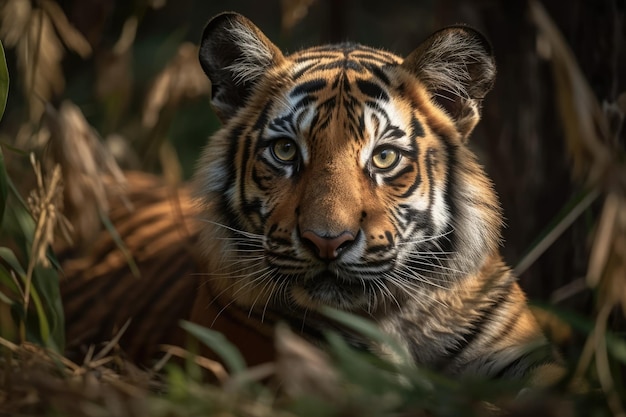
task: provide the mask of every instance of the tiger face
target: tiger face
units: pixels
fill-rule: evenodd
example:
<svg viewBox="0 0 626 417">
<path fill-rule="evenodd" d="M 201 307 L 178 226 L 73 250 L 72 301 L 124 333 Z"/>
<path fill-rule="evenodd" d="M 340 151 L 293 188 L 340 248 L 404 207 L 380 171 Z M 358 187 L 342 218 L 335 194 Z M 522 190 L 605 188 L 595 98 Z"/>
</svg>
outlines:
<svg viewBox="0 0 626 417">
<path fill-rule="evenodd" d="M 199 61 L 212 83 L 212 103 L 224 126 L 210 140 L 200 160 L 195 178 L 197 196 L 204 210 L 203 239 L 215 294 L 247 307 L 314 309 L 322 305 L 371 314 L 401 308 L 408 302 L 428 303 L 435 291 L 452 287 L 476 272 L 497 249 L 501 219 L 499 207 L 491 185 L 465 143 L 479 119 L 480 102 L 492 85 L 496 70 L 488 44 L 480 34 L 466 27 L 451 27 L 435 33 L 404 59 L 385 51 L 354 44 L 315 47 L 285 56 L 247 18 L 228 12 L 212 19 L 204 31 Z"/>
</svg>

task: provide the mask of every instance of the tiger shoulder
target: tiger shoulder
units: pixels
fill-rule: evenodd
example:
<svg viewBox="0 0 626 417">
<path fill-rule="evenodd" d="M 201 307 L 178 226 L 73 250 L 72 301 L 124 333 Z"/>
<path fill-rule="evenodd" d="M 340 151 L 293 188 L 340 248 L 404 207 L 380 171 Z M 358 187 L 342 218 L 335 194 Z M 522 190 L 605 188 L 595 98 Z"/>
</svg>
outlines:
<svg viewBox="0 0 626 417">
<path fill-rule="evenodd" d="M 543 385 L 560 377 L 558 361 L 530 311 L 517 280 L 499 254 L 503 217 L 493 185 L 467 144 L 480 117 L 482 102 L 495 81 L 496 67 L 489 42 L 477 31 L 465 26 L 449 27 L 434 33 L 405 58 L 384 50 L 352 43 L 316 46 L 286 56 L 248 19 L 236 13 L 222 13 L 209 21 L 202 36 L 198 61 L 211 82 L 211 103 L 223 125 L 209 140 L 200 157 L 189 193 L 182 195 L 187 236 L 170 238 L 195 250 L 178 249 L 174 258 L 183 265 L 170 276 L 151 269 L 158 276 L 159 294 L 166 294 L 170 286 L 179 297 L 140 303 L 132 301 L 133 287 L 114 268 L 97 278 L 109 292 L 126 285 L 127 291 L 117 291 L 115 314 L 104 311 L 98 319 L 117 326 L 131 315 L 139 334 L 149 335 L 148 339 L 127 335 L 122 341 L 132 350 L 145 353 L 174 337 L 174 319 L 184 318 L 225 333 L 251 364 L 274 360 L 273 329 L 281 321 L 314 342 L 331 323 L 318 310 L 329 306 L 371 319 L 384 331 L 398 340 L 416 365 L 455 375 L 528 380 L 531 385 Z M 65 292 L 67 315 L 77 317 L 70 307 L 81 297 L 78 284 Z M 162 199 L 121 217 L 116 225 L 119 229 L 152 205 L 168 204 Z M 151 246 L 152 238 L 130 240 L 129 251 L 138 253 Z M 357 345 L 386 355 L 385 348 L 359 339 Z M 154 310 L 167 317 L 168 326 L 154 326 Z M 80 327 L 80 320 L 68 324 L 68 333 L 85 342 L 73 328 Z M 181 220 L 163 210 L 162 225 Z M 149 256 L 138 265 L 153 265 Z"/>
</svg>

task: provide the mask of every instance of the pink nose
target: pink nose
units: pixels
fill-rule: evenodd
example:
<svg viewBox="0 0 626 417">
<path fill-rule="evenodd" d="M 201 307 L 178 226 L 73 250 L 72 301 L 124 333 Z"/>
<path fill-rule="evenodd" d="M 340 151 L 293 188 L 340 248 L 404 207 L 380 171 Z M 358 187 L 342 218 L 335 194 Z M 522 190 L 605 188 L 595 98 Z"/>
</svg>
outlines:
<svg viewBox="0 0 626 417">
<path fill-rule="evenodd" d="M 307 230 L 301 234 L 302 240 L 310 245 L 315 250 L 318 257 L 323 260 L 334 260 L 338 257 L 342 250 L 346 249 L 350 244 L 354 242 L 354 235 L 350 232 L 346 231 L 335 237 L 324 237 L 311 230 Z"/>
</svg>

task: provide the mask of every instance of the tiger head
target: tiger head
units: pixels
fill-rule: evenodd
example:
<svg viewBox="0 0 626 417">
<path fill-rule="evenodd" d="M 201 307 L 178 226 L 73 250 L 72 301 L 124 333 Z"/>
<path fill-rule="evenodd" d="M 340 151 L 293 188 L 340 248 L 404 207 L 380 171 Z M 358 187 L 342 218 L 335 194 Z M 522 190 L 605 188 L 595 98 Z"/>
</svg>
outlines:
<svg viewBox="0 0 626 417">
<path fill-rule="evenodd" d="M 500 209 L 492 186 L 467 146 L 467 139 L 480 117 L 481 101 L 494 82 L 495 67 L 489 44 L 478 32 L 465 26 L 451 27 L 435 33 L 404 59 L 386 51 L 350 43 L 314 47 L 286 56 L 253 24 L 241 15 L 226 12 L 210 20 L 204 32 L 199 53 L 200 63 L 212 83 L 212 104 L 224 125 L 209 141 L 199 161 L 195 178 L 197 195 L 204 209 L 203 240 L 212 275 L 209 285 L 243 306 L 280 306 L 309 309 L 327 305 L 346 310 L 371 312 L 398 307 L 411 300 L 427 302 L 430 292 L 454 285 L 478 271 L 487 258 L 497 252 L 501 223 Z"/>
</svg>

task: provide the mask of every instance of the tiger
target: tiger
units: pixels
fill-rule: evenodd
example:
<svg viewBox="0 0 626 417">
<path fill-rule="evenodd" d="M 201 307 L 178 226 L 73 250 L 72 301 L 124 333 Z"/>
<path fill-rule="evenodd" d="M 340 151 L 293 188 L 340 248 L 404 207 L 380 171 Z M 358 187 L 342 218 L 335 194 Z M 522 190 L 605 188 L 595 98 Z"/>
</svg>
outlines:
<svg viewBox="0 0 626 417">
<path fill-rule="evenodd" d="M 559 376 L 558 359 L 535 319 L 517 279 L 499 253 L 503 215 L 493 185 L 469 146 L 469 137 L 479 121 L 484 98 L 494 84 L 497 69 L 491 45 L 481 33 L 465 25 L 450 26 L 433 33 L 405 58 L 384 50 L 349 42 L 311 47 L 286 55 L 247 18 L 232 11 L 214 16 L 204 28 L 199 48 L 199 64 L 211 82 L 211 104 L 222 125 L 209 139 L 198 160 L 192 181 L 172 199 L 162 188 L 134 213 L 119 208 L 115 221 L 121 236 L 129 238 L 128 250 L 139 255 L 139 268 L 150 267 L 148 278 L 131 279 L 119 253 L 114 268 L 83 268 L 83 279 L 66 279 L 68 334 L 74 341 L 94 340 L 94 321 L 75 331 L 82 315 L 95 304 L 74 302 L 87 287 L 116 309 L 97 318 L 111 329 L 121 327 L 124 310 L 135 317 L 122 341 L 139 357 L 160 343 L 186 340 L 175 327 L 179 318 L 220 331 L 239 348 L 250 365 L 271 361 L 276 354 L 272 339 L 276 325 L 284 321 L 306 338 L 318 343 L 331 324 L 322 311 L 328 307 L 370 319 L 382 332 L 397 341 L 415 365 L 451 375 L 524 380 L 538 386 Z M 389 348 L 345 332 L 346 339 L 360 348 L 391 357 Z M 166 240 L 161 233 L 149 231 L 151 218 L 169 232 Z M 89 262 L 102 264 L 112 239 Z M 152 193 L 144 183 L 131 192 L 138 196 Z M 143 230 L 146 237 L 132 239 Z"/>
</svg>

